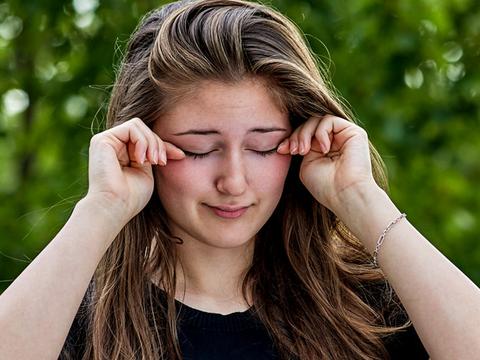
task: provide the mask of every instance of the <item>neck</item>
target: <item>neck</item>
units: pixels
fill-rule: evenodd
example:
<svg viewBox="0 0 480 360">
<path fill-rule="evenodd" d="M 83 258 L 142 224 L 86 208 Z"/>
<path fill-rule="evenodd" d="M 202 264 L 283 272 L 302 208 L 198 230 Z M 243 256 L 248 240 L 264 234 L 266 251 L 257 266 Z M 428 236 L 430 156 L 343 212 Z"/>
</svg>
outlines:
<svg viewBox="0 0 480 360">
<path fill-rule="evenodd" d="M 215 313 L 226 314 L 238 311 L 244 311 L 251 307 L 253 303 L 251 294 L 247 288 L 246 300 L 243 295 L 242 286 L 247 270 L 251 267 L 255 243 L 254 237 L 241 246 L 234 248 L 220 248 L 211 246 L 182 234 L 183 243 L 176 245 L 177 258 L 176 271 L 176 291 L 175 298 L 186 305 L 196 309 Z M 160 273 L 152 276 L 152 281 L 160 287 L 164 288 L 160 281 Z M 153 254 L 155 246 L 155 240 L 150 254 Z"/>
<path fill-rule="evenodd" d="M 240 247 L 227 249 L 223 248 L 217 248 L 192 240 L 185 240 L 183 244 L 177 246 L 178 261 L 177 266 L 177 273 L 176 298 L 187 305 L 205 311 L 221 313 L 229 313 L 235 311 L 243 311 L 250 307 L 251 303 L 250 299 L 244 299 L 242 292 L 242 285 L 245 274 L 250 266 L 253 257 L 254 243 L 253 239 Z"/>
</svg>

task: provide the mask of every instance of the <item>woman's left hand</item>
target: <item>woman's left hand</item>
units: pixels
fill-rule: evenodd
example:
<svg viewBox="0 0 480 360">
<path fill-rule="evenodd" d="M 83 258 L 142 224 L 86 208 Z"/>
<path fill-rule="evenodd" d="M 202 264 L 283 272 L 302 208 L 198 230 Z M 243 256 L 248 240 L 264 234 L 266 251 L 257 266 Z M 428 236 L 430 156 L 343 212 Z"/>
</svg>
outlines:
<svg viewBox="0 0 480 360">
<path fill-rule="evenodd" d="M 327 115 L 322 117 L 312 117 L 300 126 L 283 142 L 279 146 L 277 150 L 280 154 L 304 155 L 300 169 L 300 179 L 309 191 L 320 203 L 336 213 L 339 208 L 346 200 L 344 196 L 347 190 L 351 190 L 358 186 L 376 186 L 372 173 L 368 139 L 366 131 L 354 123 L 333 115 Z"/>
</svg>

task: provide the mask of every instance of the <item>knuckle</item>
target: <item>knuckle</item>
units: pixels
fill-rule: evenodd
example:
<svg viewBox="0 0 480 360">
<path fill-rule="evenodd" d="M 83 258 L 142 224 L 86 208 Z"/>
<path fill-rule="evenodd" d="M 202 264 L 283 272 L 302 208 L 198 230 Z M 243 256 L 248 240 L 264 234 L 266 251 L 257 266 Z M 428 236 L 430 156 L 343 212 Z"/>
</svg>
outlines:
<svg viewBox="0 0 480 360">
<path fill-rule="evenodd" d="M 90 140 L 90 144 L 91 146 L 99 143 L 101 140 L 103 136 L 102 137 L 102 133 L 98 133 L 94 135 L 93 135 Z"/>
<path fill-rule="evenodd" d="M 361 135 L 365 138 L 368 138 L 368 134 L 366 130 L 364 128 L 360 127 L 357 128 L 360 130 L 358 130 Z"/>
<path fill-rule="evenodd" d="M 141 120 L 137 119 L 139 118 L 134 118 L 133 120 L 132 118 L 132 123 L 131 123 L 133 127 L 139 130 L 142 130 L 142 124 Z"/>
<path fill-rule="evenodd" d="M 142 126 L 142 121 L 138 118 L 133 118 L 124 123 L 126 124 L 125 125 L 134 129 L 142 130 L 141 124 Z"/>
</svg>

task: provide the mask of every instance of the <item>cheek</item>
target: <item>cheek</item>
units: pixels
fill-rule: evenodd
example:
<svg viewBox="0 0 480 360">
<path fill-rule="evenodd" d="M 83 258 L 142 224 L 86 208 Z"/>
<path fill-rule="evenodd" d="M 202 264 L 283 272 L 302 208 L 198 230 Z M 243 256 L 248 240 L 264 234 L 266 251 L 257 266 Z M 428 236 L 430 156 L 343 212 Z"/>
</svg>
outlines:
<svg viewBox="0 0 480 360">
<path fill-rule="evenodd" d="M 261 190 L 263 192 L 280 194 L 282 192 L 285 180 L 287 176 L 291 161 L 291 156 L 279 155 L 275 154 L 270 157 L 252 164 L 252 168 L 254 171 L 252 180 L 255 184 L 256 188 Z"/>
<path fill-rule="evenodd" d="M 206 169 L 198 166 L 192 166 L 186 161 L 179 161 L 171 160 L 165 167 L 157 166 L 155 170 L 156 188 L 161 200 L 166 200 L 171 199 L 178 201 L 185 195 L 194 193 L 203 186 L 202 181 L 206 183 L 208 178 Z"/>
</svg>

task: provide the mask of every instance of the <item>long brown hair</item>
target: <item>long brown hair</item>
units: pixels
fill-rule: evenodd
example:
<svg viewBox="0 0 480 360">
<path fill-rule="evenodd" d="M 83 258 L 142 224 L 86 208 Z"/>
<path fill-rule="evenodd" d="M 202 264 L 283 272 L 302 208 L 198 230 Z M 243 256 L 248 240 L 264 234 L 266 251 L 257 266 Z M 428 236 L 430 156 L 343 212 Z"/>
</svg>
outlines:
<svg viewBox="0 0 480 360">
<path fill-rule="evenodd" d="M 269 6 L 238 0 L 207 0 L 203 1 L 180 1 L 168 4 L 147 15 L 131 37 L 112 92 L 107 119 L 108 128 L 138 116 L 149 126 L 159 119 L 164 111 L 201 80 L 236 82 L 248 77 L 262 78 L 288 112 L 293 129 L 314 115 L 332 114 L 355 121 L 329 85 L 324 71 L 310 50 L 302 34 L 292 22 Z M 384 315 L 388 306 L 398 301 L 386 283 L 381 271 L 372 267 L 370 257 L 362 245 L 330 210 L 318 203 L 303 186 L 298 176 L 301 159 L 293 158 L 287 177 L 284 192 L 275 211 L 257 235 L 253 260 L 243 280 L 243 293 L 246 299 L 248 290 L 252 295 L 254 309 L 269 332 L 283 359 L 384 359 L 388 357 L 381 338 L 399 329 L 388 322 Z M 176 291 L 176 248 L 180 239 L 173 237 L 166 222 L 167 216 L 157 196 L 153 195 L 146 207 L 126 225 L 107 251 L 97 269 L 88 301 L 90 311 L 85 359 L 182 359 L 176 329 L 176 313 L 174 295 Z M 374 178 L 381 187 L 387 187 L 383 163 L 374 147 L 370 144 Z M 168 297 L 166 306 L 153 294 L 152 279 L 155 275 Z"/>
</svg>

